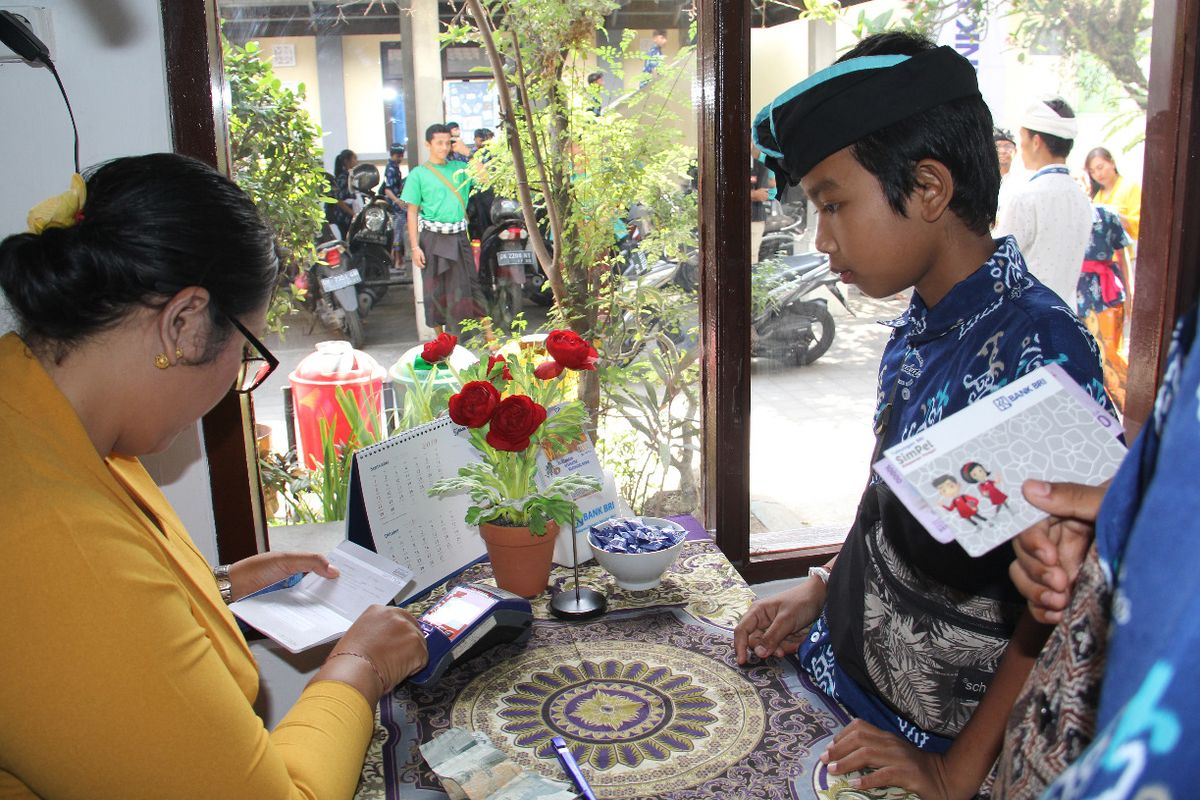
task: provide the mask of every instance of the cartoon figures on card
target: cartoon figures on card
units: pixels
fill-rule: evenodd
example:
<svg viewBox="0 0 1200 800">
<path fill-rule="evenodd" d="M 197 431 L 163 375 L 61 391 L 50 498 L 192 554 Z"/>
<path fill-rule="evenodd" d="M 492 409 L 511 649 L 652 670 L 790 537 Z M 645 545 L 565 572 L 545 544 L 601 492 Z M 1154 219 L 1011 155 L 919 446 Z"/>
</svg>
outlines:
<svg viewBox="0 0 1200 800">
<path fill-rule="evenodd" d="M 953 476 L 946 474 L 933 479 L 932 484 L 944 500 L 949 501 L 948 505 L 943 503 L 942 507 L 949 512 L 957 512 L 961 518 L 975 526 L 988 520 L 978 512 L 979 501 L 975 496 L 961 492 L 962 486 Z"/>
<path fill-rule="evenodd" d="M 970 461 L 964 464 L 960 471 L 963 478 L 969 483 L 977 484 L 980 494 L 986 496 L 995 510 L 1005 509 L 1011 511 L 1007 505 L 1008 496 L 999 487 L 994 477 L 987 469 L 977 462 Z"/>
</svg>

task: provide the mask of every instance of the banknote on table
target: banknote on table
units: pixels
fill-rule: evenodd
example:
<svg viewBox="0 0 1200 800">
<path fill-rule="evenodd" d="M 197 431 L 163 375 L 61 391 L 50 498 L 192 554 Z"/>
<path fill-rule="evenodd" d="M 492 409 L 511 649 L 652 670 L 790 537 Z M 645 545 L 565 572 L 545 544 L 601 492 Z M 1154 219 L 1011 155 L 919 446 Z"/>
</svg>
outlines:
<svg viewBox="0 0 1200 800">
<path fill-rule="evenodd" d="M 567 784 L 550 780 L 539 775 L 525 772 L 491 744 L 486 735 L 480 732 L 471 732 L 461 728 L 451 728 L 420 746 L 420 751 L 432 770 L 436 773 L 451 800 L 574 800 L 576 795 Z"/>
<path fill-rule="evenodd" d="M 819 800 L 921 800 L 918 796 L 898 787 L 889 787 L 873 789 L 861 789 L 852 787 L 848 781 L 856 778 L 860 778 L 869 773 L 869 770 L 846 773 L 840 776 L 829 776 L 830 784 L 828 788 L 817 792 Z"/>
</svg>

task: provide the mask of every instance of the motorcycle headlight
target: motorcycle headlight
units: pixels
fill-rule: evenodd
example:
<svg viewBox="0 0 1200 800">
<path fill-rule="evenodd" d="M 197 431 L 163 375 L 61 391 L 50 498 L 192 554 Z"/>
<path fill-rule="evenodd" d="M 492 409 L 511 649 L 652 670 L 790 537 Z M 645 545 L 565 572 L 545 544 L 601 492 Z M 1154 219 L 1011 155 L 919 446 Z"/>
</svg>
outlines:
<svg viewBox="0 0 1200 800">
<path fill-rule="evenodd" d="M 378 233 L 383 231 L 386 224 L 387 213 L 383 209 L 374 207 L 366 210 L 365 215 L 365 225 L 367 229 L 373 232 Z"/>
</svg>

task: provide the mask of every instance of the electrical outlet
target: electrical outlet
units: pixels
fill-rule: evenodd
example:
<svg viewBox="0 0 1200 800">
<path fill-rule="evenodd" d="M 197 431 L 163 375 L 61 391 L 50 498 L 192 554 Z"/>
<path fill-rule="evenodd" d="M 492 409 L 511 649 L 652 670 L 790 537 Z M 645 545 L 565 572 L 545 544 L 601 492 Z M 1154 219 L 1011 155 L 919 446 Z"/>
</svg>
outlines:
<svg viewBox="0 0 1200 800">
<path fill-rule="evenodd" d="M 29 26 L 33 34 L 45 44 L 53 58 L 55 54 L 50 10 L 44 7 L 25 5 L 11 5 L 0 3 L 0 10 L 11 12 L 23 22 Z M 9 62 L 20 62 L 24 60 L 6 46 L 0 43 L 0 63 Z"/>
</svg>

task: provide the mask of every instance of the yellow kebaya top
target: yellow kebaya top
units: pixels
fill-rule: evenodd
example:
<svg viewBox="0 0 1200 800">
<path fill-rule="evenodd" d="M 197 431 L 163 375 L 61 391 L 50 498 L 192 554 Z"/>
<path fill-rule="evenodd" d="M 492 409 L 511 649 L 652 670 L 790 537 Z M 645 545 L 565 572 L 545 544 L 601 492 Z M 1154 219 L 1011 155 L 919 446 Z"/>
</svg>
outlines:
<svg viewBox="0 0 1200 800">
<path fill-rule="evenodd" d="M 138 459 L 98 455 L 73 408 L 18 336 L 0 337 L 0 461 L 4 498 L 0 530 L 0 781 L 0 798 L 218 798 L 222 800 L 288 798 L 351 798 L 373 726 L 373 710 L 362 695 L 346 684 L 326 680 L 310 685 L 274 732 L 268 733 L 251 707 L 258 690 L 257 667 L 229 609 L 221 601 L 211 569 Z"/>
<path fill-rule="evenodd" d="M 1093 204 L 1107 205 L 1115 209 L 1119 214 L 1128 234 L 1135 239 L 1139 238 L 1141 199 L 1141 188 L 1137 183 L 1118 175 L 1112 190 L 1100 189 L 1093 198 Z"/>
</svg>

